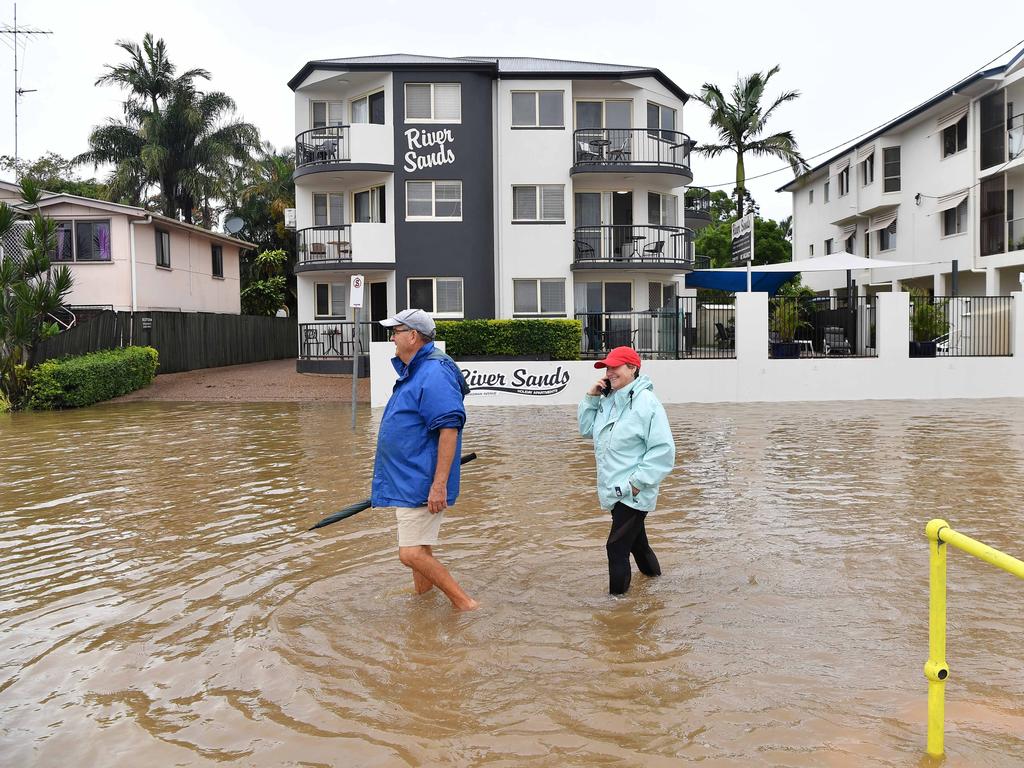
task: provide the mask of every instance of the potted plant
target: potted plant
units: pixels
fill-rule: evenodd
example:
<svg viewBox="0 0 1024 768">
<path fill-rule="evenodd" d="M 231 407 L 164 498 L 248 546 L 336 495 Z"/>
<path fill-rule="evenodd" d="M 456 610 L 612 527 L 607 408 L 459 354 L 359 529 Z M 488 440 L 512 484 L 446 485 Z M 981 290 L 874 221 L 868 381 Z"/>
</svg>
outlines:
<svg viewBox="0 0 1024 768">
<path fill-rule="evenodd" d="M 776 358 L 798 358 L 800 354 L 800 345 L 795 342 L 795 336 L 798 329 L 805 324 L 800 318 L 798 301 L 789 299 L 784 299 L 777 302 L 771 324 L 771 329 L 777 336 L 779 340 L 771 340 L 771 357 Z"/>
<path fill-rule="evenodd" d="M 911 291 L 911 298 L 912 304 L 910 321 L 912 334 L 909 353 L 911 357 L 935 357 L 937 342 L 940 338 L 948 333 L 949 324 L 946 318 L 946 309 L 947 301 L 936 301 L 921 291 Z"/>
</svg>

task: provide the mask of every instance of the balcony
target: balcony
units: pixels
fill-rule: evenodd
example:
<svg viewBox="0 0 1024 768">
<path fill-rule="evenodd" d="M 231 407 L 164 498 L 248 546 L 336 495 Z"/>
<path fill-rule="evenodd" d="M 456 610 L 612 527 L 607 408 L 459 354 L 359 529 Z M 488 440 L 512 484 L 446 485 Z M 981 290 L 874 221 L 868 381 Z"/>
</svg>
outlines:
<svg viewBox="0 0 1024 768">
<path fill-rule="evenodd" d="M 294 177 L 298 178 L 307 174 L 334 171 L 349 171 L 394 172 L 394 152 L 392 126 L 376 124 L 357 124 L 320 127 L 301 132 L 296 137 L 296 168 Z"/>
<path fill-rule="evenodd" d="M 696 269 L 693 240 L 693 230 L 685 227 L 662 225 L 600 225 L 579 227 L 574 229 L 574 260 L 571 268 L 575 270 L 586 269 L 670 269 L 676 271 Z"/>
<path fill-rule="evenodd" d="M 710 224 L 711 219 L 710 210 L 711 197 L 708 189 L 697 187 L 691 187 L 684 198 L 685 222 L 693 228 L 702 228 Z"/>
<path fill-rule="evenodd" d="M 583 173 L 645 173 L 666 174 L 676 177 L 669 182 L 677 187 L 693 180 L 690 165 L 690 152 L 692 143 L 688 135 L 677 131 L 638 129 L 581 129 L 574 132 L 574 146 L 572 174 Z"/>
<path fill-rule="evenodd" d="M 317 226 L 301 229 L 296 232 L 297 260 L 295 272 L 342 269 L 394 269 L 394 228 L 388 224 L 368 223 Z"/>
</svg>

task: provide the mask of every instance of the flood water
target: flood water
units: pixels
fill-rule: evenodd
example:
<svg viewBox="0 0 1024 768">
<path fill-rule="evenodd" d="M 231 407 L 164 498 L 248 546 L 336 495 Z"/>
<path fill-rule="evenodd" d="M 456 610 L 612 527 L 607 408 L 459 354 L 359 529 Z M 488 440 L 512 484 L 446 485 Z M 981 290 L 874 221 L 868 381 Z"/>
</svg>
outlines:
<svg viewBox="0 0 1024 768">
<path fill-rule="evenodd" d="M 609 597 L 604 546 L 609 520 L 596 506 L 592 449 L 576 435 L 574 408 L 472 409 L 463 448 L 480 456 L 463 470 L 463 493 L 445 523 L 437 553 L 483 609 L 459 615 L 438 592 L 415 597 L 409 573 L 397 560 L 392 512 L 372 509 L 318 532 L 304 532 L 318 518 L 367 496 L 378 414 L 362 409 L 357 436 L 343 405 L 133 403 L 0 418 L 0 764 L 7 766 L 611 766 L 924 766 L 928 558 L 923 526 L 932 516 L 1011 554 L 1024 557 L 1024 401 L 669 406 L 679 455 L 647 530 L 665 574 L 658 579 L 635 575 L 627 598 Z M 1024 583 L 955 550 L 950 553 L 946 766 L 1020 766 L 1024 760 Z"/>
</svg>

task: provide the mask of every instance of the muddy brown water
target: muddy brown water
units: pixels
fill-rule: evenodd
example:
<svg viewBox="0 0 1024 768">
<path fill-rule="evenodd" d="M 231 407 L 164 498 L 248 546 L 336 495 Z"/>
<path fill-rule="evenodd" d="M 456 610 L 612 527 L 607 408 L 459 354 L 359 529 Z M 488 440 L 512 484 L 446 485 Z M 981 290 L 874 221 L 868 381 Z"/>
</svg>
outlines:
<svg viewBox="0 0 1024 768">
<path fill-rule="evenodd" d="M 593 457 L 570 408 L 473 409 L 464 446 L 481 457 L 464 470 L 463 495 L 448 516 L 438 554 L 483 608 L 472 614 L 455 614 L 440 594 L 415 597 L 407 571 L 397 562 L 391 511 L 372 510 L 313 534 L 303 529 L 339 507 L 366 496 L 378 415 L 361 409 L 359 432 L 352 436 L 349 410 L 339 405 L 126 403 L 63 413 L 0 416 L 0 764 L 7 766 L 137 765 L 340 766 L 678 766 L 918 766 L 924 761 L 927 634 L 927 519 L 942 515 L 960 531 L 1024 557 L 1024 401 L 669 406 L 678 448 L 677 465 L 647 526 L 666 575 L 635 579 L 626 599 L 608 597 L 603 544 L 609 520 L 595 506 Z M 1024 763 L 1024 583 L 955 551 L 950 553 L 946 766 L 1017 766 Z"/>
</svg>

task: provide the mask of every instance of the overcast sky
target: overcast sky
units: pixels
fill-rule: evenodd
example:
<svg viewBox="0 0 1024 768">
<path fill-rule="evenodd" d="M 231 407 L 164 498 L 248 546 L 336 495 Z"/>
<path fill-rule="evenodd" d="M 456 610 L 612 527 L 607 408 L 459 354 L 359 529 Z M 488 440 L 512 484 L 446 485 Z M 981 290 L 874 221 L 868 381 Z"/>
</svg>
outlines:
<svg viewBox="0 0 1024 768">
<path fill-rule="evenodd" d="M 18 23 L 54 33 L 22 39 L 28 44 L 19 55 L 19 86 L 38 91 L 23 96 L 19 109 L 19 155 L 33 159 L 50 150 L 69 157 L 85 150 L 90 128 L 119 113 L 122 94 L 115 88 L 93 86 L 106 64 L 124 60 L 116 40 L 140 41 L 147 31 L 166 40 L 171 60 L 182 70 L 202 66 L 214 75 L 209 87 L 227 92 L 237 103 L 239 113 L 278 147 L 294 143 L 293 95 L 285 83 L 309 60 L 398 52 L 445 56 L 477 55 L 545 57 L 657 67 L 690 94 L 708 80 L 729 88 L 738 75 L 782 65 L 769 93 L 796 88 L 803 96 L 777 110 L 771 130 L 793 130 L 803 154 L 814 165 L 826 157 L 812 158 L 895 117 L 975 71 L 1024 38 L 1024 3 L 902 2 L 865 0 L 846 4 L 806 1 L 763 3 L 651 0 L 636 2 L 597 0 L 518 0 L 507 5 L 479 0 L 390 0 L 270 2 L 262 0 L 181 0 L 158 4 L 112 0 L 22 0 L 17 5 Z M 14 154 L 13 49 L 8 42 L 0 51 L 0 154 Z M 786 170 L 748 183 L 765 216 L 777 219 L 790 214 L 790 195 L 773 192 L 793 176 Z M 734 159 L 709 161 L 698 156 L 693 161 L 694 185 L 733 187 Z M 703 107 L 693 98 L 684 109 L 682 129 L 699 142 L 715 142 Z M 776 160 L 747 161 L 748 177 L 780 168 Z M 12 24 L 14 5 L 0 3 L 0 23 Z"/>
</svg>

